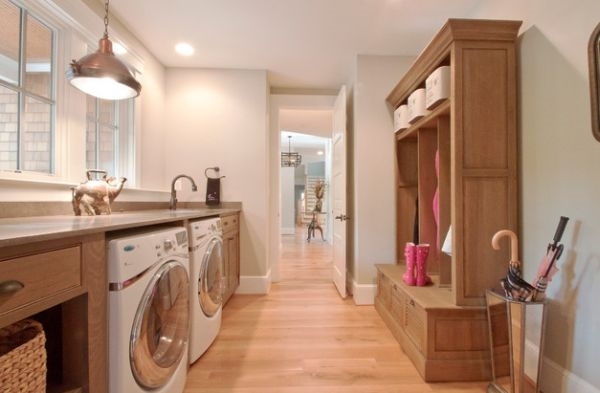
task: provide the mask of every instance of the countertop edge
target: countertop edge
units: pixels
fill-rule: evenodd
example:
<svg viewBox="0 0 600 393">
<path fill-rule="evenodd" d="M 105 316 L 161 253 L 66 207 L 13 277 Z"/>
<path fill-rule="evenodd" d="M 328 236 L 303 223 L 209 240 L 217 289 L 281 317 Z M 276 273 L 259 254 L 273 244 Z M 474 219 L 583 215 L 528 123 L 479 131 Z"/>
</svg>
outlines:
<svg viewBox="0 0 600 393">
<path fill-rule="evenodd" d="M 4 218 L 0 219 L 0 247 L 15 246 L 37 242 L 48 241 L 69 237 L 83 236 L 100 233 L 105 233 L 135 228 L 179 222 L 184 223 L 189 220 L 214 216 L 223 216 L 241 212 L 240 208 L 200 208 L 196 209 L 166 210 L 146 210 L 118 213 L 114 213 L 110 215 L 88 216 L 76 216 L 72 215 L 50 216 Z"/>
</svg>

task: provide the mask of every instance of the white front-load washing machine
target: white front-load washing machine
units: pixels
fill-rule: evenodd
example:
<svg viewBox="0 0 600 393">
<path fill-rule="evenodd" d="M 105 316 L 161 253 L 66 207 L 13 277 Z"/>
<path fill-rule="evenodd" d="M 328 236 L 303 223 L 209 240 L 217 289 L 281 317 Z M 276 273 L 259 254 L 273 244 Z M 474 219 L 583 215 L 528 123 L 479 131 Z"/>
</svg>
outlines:
<svg viewBox="0 0 600 393">
<path fill-rule="evenodd" d="M 190 312 L 191 318 L 189 354 L 190 364 L 194 362 L 206 351 L 216 338 L 220 329 L 221 323 L 223 284 L 222 231 L 220 218 L 214 217 L 189 222 L 190 252 Z"/>
<path fill-rule="evenodd" d="M 130 232 L 115 238 L 107 238 L 109 292 L 109 393 L 183 393 L 187 375 L 188 361 L 189 313 L 189 246 L 186 227 L 158 229 L 144 232 Z"/>
</svg>

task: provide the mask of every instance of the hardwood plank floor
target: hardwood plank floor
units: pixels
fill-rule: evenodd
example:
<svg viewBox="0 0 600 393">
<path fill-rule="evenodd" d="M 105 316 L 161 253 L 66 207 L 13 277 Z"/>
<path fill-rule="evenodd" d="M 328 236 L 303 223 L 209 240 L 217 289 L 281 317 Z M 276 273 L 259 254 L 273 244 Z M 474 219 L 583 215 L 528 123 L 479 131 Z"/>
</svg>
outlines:
<svg viewBox="0 0 600 393">
<path fill-rule="evenodd" d="M 221 332 L 211 347 L 189 370 L 185 393 L 388 393 L 392 392 L 413 393 L 435 392 L 440 393 L 478 393 L 486 391 L 487 383 L 424 383 L 415 369 L 372 306 L 355 306 L 351 298 L 344 300 L 340 298 L 331 280 L 331 247 L 319 239 L 307 244 L 305 230 L 299 228 L 296 235 L 283 236 L 281 255 L 281 282 L 273 284 L 269 295 L 234 295 L 224 309 Z"/>
</svg>

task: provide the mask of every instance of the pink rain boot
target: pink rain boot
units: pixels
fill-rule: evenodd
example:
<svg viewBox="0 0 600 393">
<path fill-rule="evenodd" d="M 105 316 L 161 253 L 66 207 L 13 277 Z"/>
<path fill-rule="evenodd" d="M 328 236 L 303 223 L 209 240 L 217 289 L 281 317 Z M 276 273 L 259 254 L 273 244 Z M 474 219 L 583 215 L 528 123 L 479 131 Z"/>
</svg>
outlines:
<svg viewBox="0 0 600 393">
<path fill-rule="evenodd" d="M 416 286 L 426 286 L 432 282 L 431 278 L 426 274 L 427 270 L 427 259 L 429 252 L 430 244 L 420 244 L 416 246 Z"/>
<path fill-rule="evenodd" d="M 405 246 L 404 252 L 406 263 L 406 270 L 403 276 L 403 281 L 408 285 L 413 287 L 416 283 L 415 275 L 416 259 L 416 247 L 414 243 L 408 242 Z"/>
</svg>

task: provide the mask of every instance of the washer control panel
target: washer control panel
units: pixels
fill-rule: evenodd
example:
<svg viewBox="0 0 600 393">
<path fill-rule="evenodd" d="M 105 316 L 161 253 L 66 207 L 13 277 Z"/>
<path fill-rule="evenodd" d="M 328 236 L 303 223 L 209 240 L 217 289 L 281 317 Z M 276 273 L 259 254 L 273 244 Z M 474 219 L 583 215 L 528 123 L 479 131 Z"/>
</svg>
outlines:
<svg viewBox="0 0 600 393">
<path fill-rule="evenodd" d="M 160 259 L 172 255 L 188 255 L 188 239 L 186 229 L 181 227 L 172 228 L 150 231 L 120 238 L 114 239 L 108 242 L 108 274 L 109 282 L 114 283 L 119 283 L 130 279 L 134 277 L 155 264 Z"/>
</svg>

